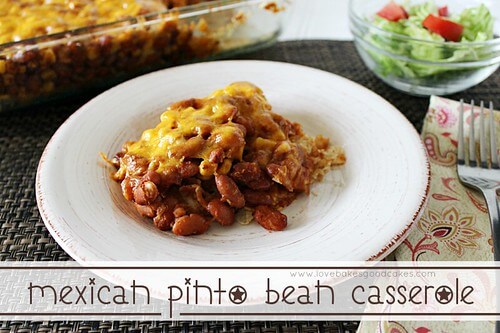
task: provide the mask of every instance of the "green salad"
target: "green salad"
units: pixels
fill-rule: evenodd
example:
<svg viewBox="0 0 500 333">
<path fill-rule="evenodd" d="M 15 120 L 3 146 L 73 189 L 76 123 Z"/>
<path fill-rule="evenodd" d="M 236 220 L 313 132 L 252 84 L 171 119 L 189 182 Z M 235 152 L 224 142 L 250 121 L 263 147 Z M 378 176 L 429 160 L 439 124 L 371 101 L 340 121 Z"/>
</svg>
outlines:
<svg viewBox="0 0 500 333">
<path fill-rule="evenodd" d="M 399 35 L 390 35 L 382 34 L 375 29 L 370 29 L 365 36 L 365 40 L 380 50 L 372 49 L 368 51 L 377 64 L 379 73 L 384 76 L 393 75 L 406 78 L 421 78 L 456 70 L 450 67 L 407 61 L 403 58 L 444 63 L 449 63 L 481 60 L 482 55 L 482 49 L 469 43 L 478 42 L 483 42 L 494 38 L 494 20 L 488 8 L 484 5 L 466 9 L 459 13 L 450 13 L 447 6 L 439 7 L 432 0 L 423 4 L 415 5 L 398 4 L 391 2 L 379 11 L 370 21 L 376 27 Z M 407 36 L 421 41 L 408 41 L 400 36 Z M 422 41 L 441 42 L 440 44 L 423 42 Z"/>
</svg>

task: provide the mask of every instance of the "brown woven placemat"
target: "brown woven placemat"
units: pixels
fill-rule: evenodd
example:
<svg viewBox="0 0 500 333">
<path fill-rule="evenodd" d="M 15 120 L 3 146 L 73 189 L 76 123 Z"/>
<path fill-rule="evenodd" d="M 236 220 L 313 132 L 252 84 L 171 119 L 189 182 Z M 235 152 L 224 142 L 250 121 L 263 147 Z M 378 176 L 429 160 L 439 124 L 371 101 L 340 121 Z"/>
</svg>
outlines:
<svg viewBox="0 0 500 333">
<path fill-rule="evenodd" d="M 339 322 L 220 322 L 175 322 L 161 321 L 157 322 L 145 321 L 126 321 L 119 322 L 115 321 L 93 322 L 74 322 L 55 321 L 51 322 L 3 322 L 0 328 L 0 333 L 28 333 L 32 332 L 43 333 L 70 333 L 74 332 L 85 333 L 355 333 L 359 324 L 352 322 L 341 323 Z"/>
<path fill-rule="evenodd" d="M 36 206 L 34 185 L 37 165 L 45 145 L 55 131 L 67 117 L 93 96 L 86 95 L 49 104 L 0 114 L 0 261 L 46 261 L 71 259 L 57 244 L 49 234 L 41 219 Z M 329 71 L 351 79 L 365 86 L 386 98 L 402 111 L 419 130 L 427 107 L 428 99 L 412 97 L 398 92 L 384 84 L 366 69 L 357 55 L 352 42 L 316 41 L 294 41 L 276 44 L 272 47 L 239 57 L 237 59 L 256 59 L 282 61 L 301 64 Z M 278 333 L 299 332 L 354 332 L 357 323 L 311 322 L 105 322 L 16 322 L 6 321 L 0 323 L 0 333 L 10 332 L 144 332 L 148 331 L 163 332 L 214 332 L 255 333 L 274 332 Z M 482 84 L 464 93 L 459 97 L 498 101 L 500 91 L 500 76 L 498 72 Z"/>
</svg>

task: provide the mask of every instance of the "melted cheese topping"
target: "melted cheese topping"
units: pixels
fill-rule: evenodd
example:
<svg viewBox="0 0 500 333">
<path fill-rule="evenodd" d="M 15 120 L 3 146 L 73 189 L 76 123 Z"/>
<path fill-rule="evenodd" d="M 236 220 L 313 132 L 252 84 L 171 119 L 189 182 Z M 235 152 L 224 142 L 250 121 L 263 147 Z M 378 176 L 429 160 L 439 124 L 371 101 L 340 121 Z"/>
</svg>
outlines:
<svg viewBox="0 0 500 333">
<path fill-rule="evenodd" d="M 276 121 L 276 117 L 282 118 L 271 112 L 271 107 L 260 89 L 252 84 L 245 82 L 232 84 L 203 99 L 193 99 L 173 104 L 161 116 L 161 121 L 155 128 L 144 131 L 140 140 L 136 142 L 132 142 L 125 146 L 125 154 L 139 156 L 150 161 L 149 169 L 154 169 L 160 172 L 179 165 L 185 159 L 201 159 L 200 172 L 204 177 L 214 173 L 218 163 L 211 162 L 211 154 L 215 151 L 223 151 L 223 156 L 225 163 L 223 172 L 228 171 L 233 160 L 241 161 L 245 147 L 255 150 L 266 150 L 271 152 L 278 142 L 286 140 L 287 136 Z M 251 128 L 253 133 L 248 133 L 247 128 Z"/>
<path fill-rule="evenodd" d="M 147 13 L 167 9 L 161 0 L 19 0 L 2 0 L 0 4 L 0 43 L 4 43 L 49 34 L 60 32 L 97 24 L 107 23 Z"/>
</svg>

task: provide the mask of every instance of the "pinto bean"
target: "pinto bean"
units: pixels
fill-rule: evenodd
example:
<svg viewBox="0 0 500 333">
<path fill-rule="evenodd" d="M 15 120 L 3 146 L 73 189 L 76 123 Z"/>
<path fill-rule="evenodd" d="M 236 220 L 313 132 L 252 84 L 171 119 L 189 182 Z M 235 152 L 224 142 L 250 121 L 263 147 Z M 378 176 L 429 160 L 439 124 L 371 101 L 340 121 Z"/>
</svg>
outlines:
<svg viewBox="0 0 500 333">
<path fill-rule="evenodd" d="M 243 125 L 245 127 L 246 133 L 249 136 L 253 136 L 255 133 L 255 128 L 251 119 L 237 114 L 233 120 L 233 122 Z"/>
<path fill-rule="evenodd" d="M 130 175 L 136 176 L 145 174 L 147 170 L 148 166 L 148 161 L 147 159 L 136 156 L 130 155 L 126 155 L 122 158 L 124 159 L 127 166 L 127 170 Z"/>
<path fill-rule="evenodd" d="M 266 229 L 272 231 L 280 231 L 286 228 L 287 224 L 287 217 L 283 214 L 277 210 L 269 206 L 261 205 L 257 206 L 253 214 L 254 219 L 262 226 Z"/>
<path fill-rule="evenodd" d="M 151 170 L 144 175 L 143 180 L 152 182 L 156 185 L 159 186 L 161 183 L 161 176 L 158 172 Z"/>
<path fill-rule="evenodd" d="M 152 203 L 158 197 L 159 193 L 156 184 L 151 181 L 141 181 L 137 187 L 134 190 L 133 194 L 135 202 L 140 205 L 147 205 Z"/>
<path fill-rule="evenodd" d="M 182 205 L 177 205 L 174 210 L 173 213 L 176 219 L 177 218 L 186 215 L 187 215 L 187 211 L 186 211 L 185 207 L 181 206 Z"/>
<path fill-rule="evenodd" d="M 131 201 L 133 200 L 134 196 L 133 194 L 135 185 L 133 180 L 129 177 L 125 177 L 121 183 L 121 185 L 122 193 L 126 200 Z"/>
<path fill-rule="evenodd" d="M 174 224 L 172 228 L 172 232 L 176 235 L 181 236 L 187 236 L 192 235 L 201 234 L 207 231 L 210 225 L 209 221 L 202 216 L 198 214 L 191 214 L 189 215 L 185 215 L 181 217 L 176 218 Z"/>
<path fill-rule="evenodd" d="M 232 123 L 228 123 L 215 128 L 212 132 L 210 137 L 208 140 L 209 144 L 215 146 L 219 147 L 224 150 L 224 154 L 226 158 L 241 159 L 243 152 L 244 147 L 246 143 L 245 140 L 245 128 L 238 124 Z"/>
<path fill-rule="evenodd" d="M 174 223 L 173 207 L 170 207 L 166 205 L 163 205 L 159 207 L 153 220 L 153 222 L 157 228 L 163 231 L 169 230 L 172 226 L 173 221 Z"/>
<path fill-rule="evenodd" d="M 246 182 L 257 180 L 262 172 L 258 164 L 253 162 L 240 162 L 235 164 L 232 169 L 230 174 L 232 178 L 243 183 L 248 183 Z"/>
<path fill-rule="evenodd" d="M 153 218 L 156 216 L 156 209 L 151 205 L 141 205 L 135 204 L 135 206 L 137 210 L 141 215 L 146 217 Z"/>
<path fill-rule="evenodd" d="M 199 166 L 195 163 L 191 161 L 187 161 L 182 163 L 179 167 L 179 172 L 182 178 L 188 178 L 193 177 L 198 174 L 199 170 Z"/>
<path fill-rule="evenodd" d="M 217 188 L 222 197 L 222 200 L 227 202 L 231 206 L 236 208 L 240 208 L 244 207 L 245 203 L 245 199 L 243 195 L 239 189 L 237 185 L 229 176 L 225 175 L 216 175 L 215 180 Z"/>
<path fill-rule="evenodd" d="M 243 193 L 245 200 L 246 204 L 250 206 L 269 205 L 273 205 L 273 200 L 271 196 L 268 192 L 251 190 L 244 190 Z"/>
<path fill-rule="evenodd" d="M 196 136 L 189 138 L 186 142 L 181 145 L 180 145 L 171 151 L 172 157 L 178 158 L 187 157 L 196 157 L 196 155 L 203 147 L 205 140 L 199 136 Z"/>
<path fill-rule="evenodd" d="M 218 148 L 212 151 L 211 152 L 209 156 L 209 161 L 213 163 L 221 163 L 224 159 L 224 151 L 222 148 Z"/>
<path fill-rule="evenodd" d="M 182 180 L 182 178 L 180 172 L 175 168 L 169 168 L 169 169 L 162 173 L 161 176 L 161 184 L 164 188 L 168 188 L 172 185 L 180 185 Z"/>
<path fill-rule="evenodd" d="M 251 181 L 246 184 L 248 187 L 254 190 L 267 190 L 271 187 L 272 183 L 271 179 L 269 179 L 266 175 L 262 173 L 262 177 L 254 181 Z"/>
<path fill-rule="evenodd" d="M 234 165 L 230 174 L 232 178 L 254 190 L 265 190 L 269 189 L 272 184 L 271 179 L 262 171 L 257 163 L 253 162 L 241 162 L 235 165 Z"/>
<path fill-rule="evenodd" d="M 153 221 L 156 227 L 161 230 L 164 231 L 171 229 L 174 222 L 174 210 L 176 206 L 179 202 L 179 199 L 175 196 L 171 194 L 167 194 L 160 203 L 152 204 L 157 207 L 156 209 L 156 216 L 154 216 Z"/>
<path fill-rule="evenodd" d="M 214 199 L 208 203 L 207 207 L 207 211 L 214 217 L 216 221 L 220 223 L 221 225 L 226 226 L 230 225 L 234 223 L 235 217 L 234 210 L 227 204 L 218 199 Z"/>
</svg>

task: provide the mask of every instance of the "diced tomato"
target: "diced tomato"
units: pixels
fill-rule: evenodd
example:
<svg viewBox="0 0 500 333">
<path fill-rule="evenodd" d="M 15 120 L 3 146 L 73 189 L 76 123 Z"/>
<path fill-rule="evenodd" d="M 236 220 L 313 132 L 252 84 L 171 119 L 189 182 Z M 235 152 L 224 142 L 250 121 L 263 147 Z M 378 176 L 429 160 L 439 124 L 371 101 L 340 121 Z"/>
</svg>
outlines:
<svg viewBox="0 0 500 333">
<path fill-rule="evenodd" d="M 433 32 L 438 34 L 447 40 L 456 42 L 460 41 L 463 30 L 463 26 L 462 25 L 432 14 L 429 14 L 423 22 L 423 26 L 429 30 Z"/>
<path fill-rule="evenodd" d="M 450 16 L 449 15 L 448 7 L 447 6 L 443 6 L 438 9 L 438 12 L 439 16 L 446 17 Z"/>
<path fill-rule="evenodd" d="M 409 17 L 407 13 L 403 7 L 391 1 L 383 8 L 377 13 L 377 15 L 390 21 L 396 22 L 402 19 L 406 19 Z"/>
</svg>

